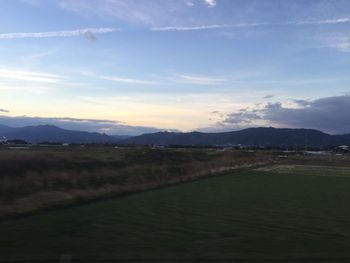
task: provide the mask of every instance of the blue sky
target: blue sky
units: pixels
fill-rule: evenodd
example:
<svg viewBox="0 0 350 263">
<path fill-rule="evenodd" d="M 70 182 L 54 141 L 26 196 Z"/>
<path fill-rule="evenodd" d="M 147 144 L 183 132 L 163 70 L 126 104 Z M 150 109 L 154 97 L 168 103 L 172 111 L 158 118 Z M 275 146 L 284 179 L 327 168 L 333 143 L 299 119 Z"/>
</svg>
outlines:
<svg viewBox="0 0 350 263">
<path fill-rule="evenodd" d="M 16 126 L 49 123 L 64 127 L 117 134 L 127 133 L 134 134 L 161 129 L 220 131 L 256 126 L 295 127 L 315 128 L 332 133 L 350 133 L 350 113 L 346 114 L 350 106 L 350 1 L 330 1 L 232 0 L 11 0 L 0 0 L 0 123 Z"/>
</svg>

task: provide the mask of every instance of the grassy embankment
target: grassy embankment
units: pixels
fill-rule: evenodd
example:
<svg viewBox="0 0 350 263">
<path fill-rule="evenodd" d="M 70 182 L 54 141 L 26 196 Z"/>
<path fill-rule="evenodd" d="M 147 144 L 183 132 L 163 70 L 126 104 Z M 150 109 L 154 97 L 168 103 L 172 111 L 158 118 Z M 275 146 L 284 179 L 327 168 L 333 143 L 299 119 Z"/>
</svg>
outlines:
<svg viewBox="0 0 350 263">
<path fill-rule="evenodd" d="M 99 198 L 156 188 L 166 185 L 189 181 L 241 167 L 248 167 L 260 164 L 270 163 L 274 158 L 271 154 L 255 152 L 211 150 L 207 149 L 150 149 L 146 148 L 132 149 L 115 149 L 111 147 L 40 147 L 23 150 L 0 149 L 0 218 L 5 216 L 21 214 L 41 209 L 80 203 Z"/>
</svg>

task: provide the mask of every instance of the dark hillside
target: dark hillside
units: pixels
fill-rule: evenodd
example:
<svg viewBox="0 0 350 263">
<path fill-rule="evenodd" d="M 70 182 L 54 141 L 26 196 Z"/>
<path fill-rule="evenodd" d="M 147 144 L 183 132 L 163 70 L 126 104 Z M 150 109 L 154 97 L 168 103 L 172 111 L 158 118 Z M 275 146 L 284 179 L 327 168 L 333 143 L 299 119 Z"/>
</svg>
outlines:
<svg viewBox="0 0 350 263">
<path fill-rule="evenodd" d="M 331 145 L 336 146 L 342 144 L 350 144 L 350 135 L 330 135 L 316 130 L 306 129 L 288 129 L 266 128 L 250 128 L 245 130 L 220 133 L 202 133 L 198 132 L 182 133 L 161 132 L 152 134 L 146 134 L 130 138 L 126 140 L 122 141 L 122 143 L 129 144 L 152 145 L 162 145 L 166 146 L 173 145 L 182 145 L 186 146 L 191 145 L 199 146 L 208 145 L 238 145 L 260 147 L 283 147 L 302 148 L 306 147 L 311 148 L 325 148 Z"/>
</svg>

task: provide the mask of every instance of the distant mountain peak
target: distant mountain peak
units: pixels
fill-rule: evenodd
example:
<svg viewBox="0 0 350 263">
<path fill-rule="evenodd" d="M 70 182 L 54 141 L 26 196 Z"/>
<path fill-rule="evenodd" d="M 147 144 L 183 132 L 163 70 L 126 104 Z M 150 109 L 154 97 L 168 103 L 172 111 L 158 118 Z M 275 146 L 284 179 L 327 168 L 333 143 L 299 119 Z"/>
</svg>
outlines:
<svg viewBox="0 0 350 263">
<path fill-rule="evenodd" d="M 4 136 L 10 140 L 18 139 L 33 143 L 45 142 L 74 143 L 117 143 L 128 144 L 151 145 L 160 145 L 167 146 L 171 145 L 194 146 L 211 146 L 215 145 L 219 146 L 230 145 L 256 146 L 267 147 L 300 147 L 325 148 L 331 145 L 335 146 L 340 145 L 350 145 L 350 134 L 340 135 L 330 135 L 320 131 L 312 129 L 295 129 L 285 128 L 263 127 L 247 128 L 242 130 L 217 133 L 206 133 L 198 131 L 194 131 L 186 133 L 179 132 L 165 131 L 145 134 L 133 137 L 127 136 L 111 136 L 104 134 L 93 132 L 67 130 L 53 125 L 49 125 L 27 126 L 19 128 L 15 128 L 0 124 L 0 136 Z"/>
<path fill-rule="evenodd" d="M 104 134 L 87 132 L 85 131 L 75 131 L 63 129 L 59 127 L 52 125 L 39 125 L 37 126 L 28 126 L 17 128 L 13 128 L 5 126 L 0 126 L 0 134 L 4 136 L 10 140 L 24 140 L 31 143 L 49 142 L 68 143 L 115 143 L 119 141 L 119 139 L 115 137 L 106 135 Z"/>
<path fill-rule="evenodd" d="M 285 128 L 263 127 L 256 127 L 252 128 L 247 128 L 242 130 L 217 133 L 202 133 L 197 131 L 186 133 L 162 133 L 146 134 L 130 138 L 121 142 L 129 145 L 130 144 L 153 145 L 161 145 L 165 146 L 172 145 L 179 145 L 188 146 L 193 145 L 197 146 L 222 145 L 239 145 L 259 147 L 305 147 L 324 148 L 333 145 L 335 146 L 339 144 L 350 144 L 350 136 L 330 135 L 320 131 L 312 129 L 295 129 Z"/>
</svg>

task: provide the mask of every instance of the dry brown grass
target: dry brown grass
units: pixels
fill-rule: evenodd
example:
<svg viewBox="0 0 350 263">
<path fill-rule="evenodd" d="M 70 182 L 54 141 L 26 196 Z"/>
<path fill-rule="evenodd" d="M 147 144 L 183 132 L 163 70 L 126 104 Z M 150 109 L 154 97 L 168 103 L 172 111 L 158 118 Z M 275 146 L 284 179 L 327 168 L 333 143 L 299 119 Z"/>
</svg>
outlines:
<svg viewBox="0 0 350 263">
<path fill-rule="evenodd" d="M 62 151 L 53 149 L 46 150 L 38 149 L 31 152 L 21 152 L 7 151 L 8 155 L 0 151 L 0 165 L 4 163 L 5 172 L 0 175 L 0 217 L 9 215 L 20 214 L 51 207 L 90 201 L 98 198 L 118 195 L 160 187 L 167 185 L 194 180 L 235 169 L 271 163 L 275 158 L 267 153 L 250 153 L 239 151 L 229 151 L 200 149 L 164 149 L 160 150 L 142 149 L 124 149 L 116 151 L 109 148 L 103 149 L 88 149 L 84 151 L 74 149 Z"/>
</svg>

